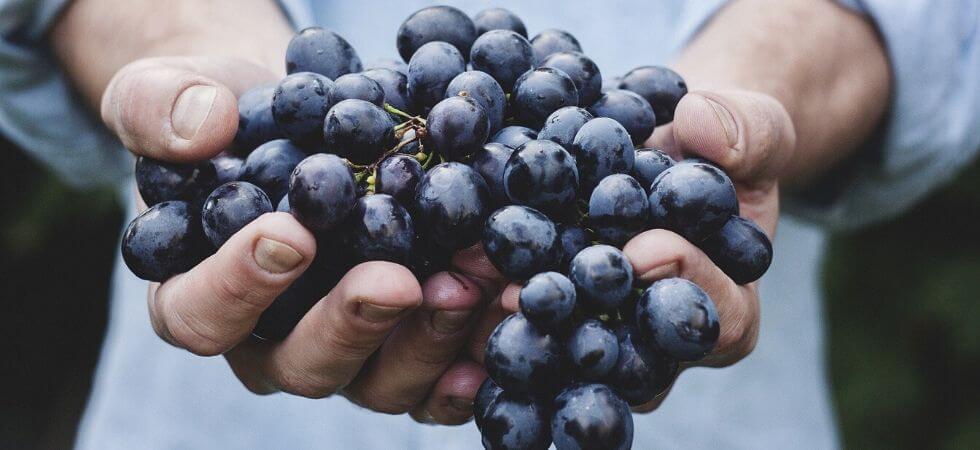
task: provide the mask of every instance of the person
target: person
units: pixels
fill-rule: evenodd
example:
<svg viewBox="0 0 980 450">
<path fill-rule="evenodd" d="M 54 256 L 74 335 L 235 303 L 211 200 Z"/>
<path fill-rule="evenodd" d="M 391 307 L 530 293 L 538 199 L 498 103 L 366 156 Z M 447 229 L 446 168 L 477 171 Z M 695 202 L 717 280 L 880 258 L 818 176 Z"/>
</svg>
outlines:
<svg viewBox="0 0 980 450">
<path fill-rule="evenodd" d="M 980 110 L 980 1 L 792 0 L 564 2 L 493 2 L 518 13 L 533 31 L 553 27 L 571 30 L 609 78 L 635 66 L 668 62 L 687 80 L 692 92 L 681 101 L 672 124 L 658 127 L 649 143 L 678 155 L 701 156 L 719 163 L 737 183 L 742 211 L 775 237 L 774 265 L 760 283 L 738 287 L 693 246 L 672 233 L 656 229 L 637 236 L 624 248 L 642 281 L 680 275 L 701 285 L 718 305 L 722 326 L 720 345 L 702 367 L 685 369 L 665 399 L 639 408 L 635 420 L 635 448 L 839 448 L 825 372 L 819 267 L 829 229 L 860 226 L 899 213 L 970 163 L 980 148 L 980 128 L 973 123 Z M 420 284 L 402 266 L 376 262 L 354 267 L 282 343 L 257 342 L 247 336 L 259 313 L 307 267 L 316 251 L 312 236 L 286 214 L 269 214 L 247 226 L 216 254 L 187 273 L 147 289 L 120 264 L 116 268 L 110 323 L 91 395 L 76 444 L 78 448 L 475 448 L 480 439 L 474 426 L 430 427 L 415 422 L 460 425 L 472 415 L 472 399 L 485 374 L 480 364 L 483 343 L 495 324 L 516 306 L 516 286 L 497 274 L 477 247 L 455 256 L 453 274 L 438 274 Z M 238 0 L 191 1 L 1 0 L 0 130 L 73 183 L 118 182 L 132 206 L 131 160 L 124 151 L 178 162 L 212 157 L 230 143 L 236 128 L 236 96 L 251 86 L 284 75 L 283 50 L 295 29 L 319 23 L 347 37 L 365 60 L 395 55 L 394 34 L 400 21 L 426 1 L 374 2 Z M 490 4 L 463 0 L 448 2 L 472 14 Z M 104 128 L 90 111 L 100 111 Z"/>
</svg>

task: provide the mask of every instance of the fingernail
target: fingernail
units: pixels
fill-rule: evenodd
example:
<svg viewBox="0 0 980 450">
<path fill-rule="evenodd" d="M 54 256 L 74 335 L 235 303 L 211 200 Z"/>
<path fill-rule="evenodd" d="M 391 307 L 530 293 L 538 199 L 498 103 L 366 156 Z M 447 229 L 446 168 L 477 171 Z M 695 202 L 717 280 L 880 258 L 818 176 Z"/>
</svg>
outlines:
<svg viewBox="0 0 980 450">
<path fill-rule="evenodd" d="M 378 323 L 385 322 L 394 318 L 401 314 L 406 309 L 398 307 L 394 307 L 380 306 L 362 302 L 360 305 L 359 312 L 361 316 L 366 320 L 373 323 Z"/>
<path fill-rule="evenodd" d="M 205 85 L 196 85 L 185 89 L 177 98 L 174 105 L 171 118 L 175 133 L 182 138 L 189 140 L 195 137 L 211 110 L 217 95 L 217 88 Z"/>
<path fill-rule="evenodd" d="M 257 264 L 264 269 L 273 273 L 280 274 L 289 272 L 296 268 L 303 260 L 303 256 L 289 245 L 263 237 L 258 240 L 254 252 L 254 258 Z"/>
<path fill-rule="evenodd" d="M 738 131 L 733 114 L 729 110 L 719 103 L 707 97 L 701 97 L 709 107 L 710 106 L 719 122 L 723 127 L 726 137 L 726 141 L 730 147 L 736 145 L 738 141 Z"/>
<path fill-rule="evenodd" d="M 666 278 L 675 277 L 679 275 L 679 263 L 675 261 L 668 264 L 662 265 L 648 271 L 641 275 L 640 279 L 647 281 L 653 281 Z"/>
<path fill-rule="evenodd" d="M 473 400 L 456 397 L 450 397 L 448 400 L 449 405 L 453 408 L 459 411 L 464 412 L 471 412 L 473 408 Z"/>
<path fill-rule="evenodd" d="M 457 332 L 463 329 L 469 322 L 471 315 L 471 311 L 436 311 L 432 314 L 431 321 L 431 326 L 437 331 L 441 333 L 448 334 Z"/>
</svg>

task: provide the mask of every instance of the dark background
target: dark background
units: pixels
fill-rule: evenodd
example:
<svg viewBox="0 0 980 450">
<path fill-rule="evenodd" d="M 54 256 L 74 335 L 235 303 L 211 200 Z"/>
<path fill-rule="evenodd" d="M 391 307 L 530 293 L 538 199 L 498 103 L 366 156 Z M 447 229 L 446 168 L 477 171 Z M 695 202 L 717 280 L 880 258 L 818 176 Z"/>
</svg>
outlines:
<svg viewBox="0 0 980 450">
<path fill-rule="evenodd" d="M 847 448 L 927 448 L 980 449 L 980 333 L 976 322 L 980 317 L 980 165 L 975 163 L 954 182 L 900 218 L 832 240 L 825 271 L 831 375 L 836 408 Z M 0 140 L 1 195 L 0 200 L 0 314 L 6 356 L 0 370 L 0 448 L 65 448 L 71 445 L 76 421 L 84 405 L 107 317 L 110 268 L 117 253 L 122 214 L 115 192 L 109 189 L 80 192 L 71 189 L 7 142 Z"/>
</svg>

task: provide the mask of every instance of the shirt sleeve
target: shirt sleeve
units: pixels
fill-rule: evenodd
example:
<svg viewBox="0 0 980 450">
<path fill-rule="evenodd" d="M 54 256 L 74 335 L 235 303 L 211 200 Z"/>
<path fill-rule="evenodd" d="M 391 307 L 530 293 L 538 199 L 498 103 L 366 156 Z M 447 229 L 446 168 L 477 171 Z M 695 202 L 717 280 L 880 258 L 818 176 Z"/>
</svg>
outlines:
<svg viewBox="0 0 980 450">
<path fill-rule="evenodd" d="M 892 70 L 893 88 L 890 108 L 878 135 L 852 158 L 828 174 L 806 191 L 789 196 L 786 200 L 787 211 L 837 229 L 850 229 L 895 216 L 921 200 L 933 190 L 951 181 L 959 171 L 969 165 L 980 151 L 980 77 L 980 0 L 952 0 L 937 2 L 929 0 L 842 0 L 842 4 L 865 14 L 874 21 L 886 47 Z"/>
</svg>

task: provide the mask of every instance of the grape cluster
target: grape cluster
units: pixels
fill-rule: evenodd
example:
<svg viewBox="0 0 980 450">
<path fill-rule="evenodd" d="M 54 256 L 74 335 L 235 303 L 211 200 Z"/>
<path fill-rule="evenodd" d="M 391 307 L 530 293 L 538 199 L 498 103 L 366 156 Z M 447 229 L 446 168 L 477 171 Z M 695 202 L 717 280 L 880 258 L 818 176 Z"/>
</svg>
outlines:
<svg viewBox="0 0 980 450">
<path fill-rule="evenodd" d="M 631 448 L 633 425 L 629 407 L 652 401 L 672 384 L 680 362 L 700 360 L 713 350 L 719 335 L 719 318 L 712 301 L 696 284 L 674 277 L 641 287 L 621 247 L 634 236 L 652 227 L 672 230 L 697 245 L 732 279 L 742 284 L 757 280 L 769 266 L 773 249 L 764 231 L 740 215 L 734 185 L 718 165 L 696 158 L 676 161 L 657 149 L 640 148 L 658 124 L 668 123 L 687 87 L 677 74 L 663 67 L 643 66 L 626 73 L 612 88 L 604 88 L 600 71 L 571 33 L 550 28 L 528 40 L 525 25 L 514 13 L 494 7 L 471 18 L 453 7 L 435 6 L 416 11 L 398 29 L 397 50 L 404 61 L 383 61 L 365 70 L 355 50 L 341 35 L 315 26 L 294 36 L 286 51 L 287 76 L 278 83 L 254 87 L 239 98 L 239 128 L 232 147 L 214 159 L 193 164 L 176 164 L 140 157 L 136 164 L 136 182 L 148 209 L 131 222 L 121 242 L 125 262 L 138 277 L 159 282 L 195 266 L 251 221 L 272 210 L 290 213 L 317 237 L 318 253 L 311 267 L 263 313 L 253 333 L 264 339 L 283 339 L 307 311 L 355 264 L 380 259 L 406 265 L 420 278 L 449 268 L 452 252 L 480 243 L 499 272 L 521 283 L 518 312 L 502 321 L 487 341 L 485 365 L 490 376 L 481 387 L 473 409 L 487 449 L 545 449 L 553 442 L 558 449 Z"/>
</svg>

